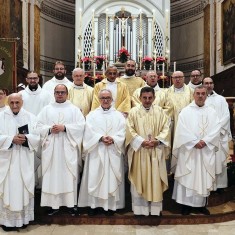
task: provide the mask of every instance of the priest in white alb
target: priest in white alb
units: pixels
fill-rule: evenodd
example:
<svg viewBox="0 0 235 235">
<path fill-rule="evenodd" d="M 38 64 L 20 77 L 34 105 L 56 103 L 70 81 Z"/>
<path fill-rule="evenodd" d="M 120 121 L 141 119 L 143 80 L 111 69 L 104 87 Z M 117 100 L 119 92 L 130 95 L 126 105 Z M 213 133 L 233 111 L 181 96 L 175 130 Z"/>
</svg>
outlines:
<svg viewBox="0 0 235 235">
<path fill-rule="evenodd" d="M 149 87 L 143 87 L 140 92 L 140 99 L 142 104 L 132 108 L 128 116 L 127 127 L 126 142 L 129 168 L 128 177 L 131 183 L 132 205 L 132 209 L 135 215 L 161 215 L 163 197 L 163 193 L 168 187 L 168 182 L 166 166 L 166 159 L 168 155 L 168 151 L 170 146 L 170 119 L 164 112 L 162 108 L 157 105 L 153 105 L 155 97 L 155 92 L 153 88 Z"/>
<path fill-rule="evenodd" d="M 200 86 L 195 88 L 194 93 L 194 98 L 195 100 L 182 110 L 179 116 L 175 134 L 173 149 L 173 153 L 177 160 L 176 170 L 174 178 L 175 178 L 174 188 L 172 197 L 177 203 L 182 204 L 182 215 L 189 215 L 194 209 L 205 215 L 209 215 L 210 213 L 206 206 L 207 198 L 214 187 L 215 181 L 215 175 L 216 151 L 218 150 L 220 126 L 219 119 L 214 109 L 206 105 L 205 101 L 207 97 L 207 91 L 206 87 Z"/>
<path fill-rule="evenodd" d="M 88 114 L 86 118 L 86 124 L 83 142 L 84 159 L 85 163 L 84 168 L 79 195 L 78 204 L 79 207 L 90 207 L 88 214 L 90 216 L 94 215 L 100 212 L 97 208 L 102 208 L 107 215 L 111 215 L 118 209 L 124 208 L 125 204 L 124 183 L 124 162 L 123 157 L 124 151 L 125 129 L 125 119 L 121 112 L 117 111 L 112 105 L 112 94 L 110 90 L 104 89 L 100 91 L 98 96 L 101 104 L 102 105 Z"/>
<path fill-rule="evenodd" d="M 230 114 L 229 110 L 228 105 L 225 98 L 214 91 L 214 85 L 213 80 L 209 77 L 207 77 L 203 79 L 203 85 L 207 88 L 208 96 L 206 100 L 206 104 L 215 109 L 219 118 L 221 125 L 221 129 L 219 134 L 220 138 L 219 144 L 218 146 L 218 150 L 216 153 L 216 184 L 215 189 L 218 193 L 222 193 L 224 187 L 225 189 L 228 185 L 227 170 L 227 158 L 229 155 L 229 141 L 232 139 L 230 127 Z"/>
<path fill-rule="evenodd" d="M 22 108 L 23 103 L 21 95 L 16 93 L 14 93 L 9 96 L 8 101 L 9 107 L 0 113 L 0 182 L 0 223 L 5 231 L 10 231 L 15 230 L 16 227 L 25 227 L 30 221 L 34 220 L 34 154 L 39 145 L 39 135 L 35 132 L 36 117 Z"/>
<path fill-rule="evenodd" d="M 39 114 L 37 127 L 41 137 L 42 145 L 42 183 L 41 206 L 46 206 L 52 208 L 48 211 L 48 215 L 52 215 L 58 212 L 61 206 L 65 206 L 70 209 L 67 210 L 73 217 L 76 213 L 77 197 L 77 185 L 79 181 L 79 174 L 81 170 L 81 145 L 85 123 L 84 117 L 80 110 L 69 101 L 67 100 L 68 94 L 68 90 L 66 86 L 61 84 L 56 86 L 54 91 L 55 97 L 55 102 L 45 107 Z"/>
</svg>

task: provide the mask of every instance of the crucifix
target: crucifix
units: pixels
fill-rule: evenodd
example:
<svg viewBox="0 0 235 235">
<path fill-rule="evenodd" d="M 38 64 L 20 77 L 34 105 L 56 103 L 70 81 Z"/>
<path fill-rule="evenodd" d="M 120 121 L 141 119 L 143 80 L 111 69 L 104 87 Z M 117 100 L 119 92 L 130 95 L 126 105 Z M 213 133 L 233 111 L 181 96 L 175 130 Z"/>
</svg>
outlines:
<svg viewBox="0 0 235 235">
<path fill-rule="evenodd" d="M 129 16 L 125 16 L 125 9 L 123 6 L 121 9 L 121 15 L 116 17 L 117 18 L 120 23 L 121 21 L 121 43 L 122 47 L 125 47 L 125 40 L 126 32 L 127 22 L 129 18 Z"/>
</svg>

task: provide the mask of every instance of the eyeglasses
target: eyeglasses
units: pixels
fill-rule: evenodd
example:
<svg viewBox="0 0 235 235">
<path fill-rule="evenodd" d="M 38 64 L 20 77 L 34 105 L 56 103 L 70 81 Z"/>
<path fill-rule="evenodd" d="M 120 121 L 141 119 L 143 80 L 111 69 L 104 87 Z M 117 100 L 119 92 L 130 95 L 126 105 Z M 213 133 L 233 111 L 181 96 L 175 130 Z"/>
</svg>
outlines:
<svg viewBox="0 0 235 235">
<path fill-rule="evenodd" d="M 105 100 L 109 101 L 113 98 L 109 97 L 102 97 L 98 98 L 101 100 Z"/>
<path fill-rule="evenodd" d="M 65 91 L 55 91 L 54 93 L 57 95 L 64 95 L 68 93 Z"/>
<path fill-rule="evenodd" d="M 29 77 L 26 79 L 33 80 L 37 80 L 39 78 L 37 77 Z"/>
<path fill-rule="evenodd" d="M 55 68 L 55 70 L 65 70 L 65 68 Z"/>
<path fill-rule="evenodd" d="M 171 78 L 175 79 L 182 79 L 184 77 L 182 76 L 176 76 Z"/>
<path fill-rule="evenodd" d="M 108 72 L 108 75 L 117 75 L 117 73 L 115 72 Z"/>
</svg>

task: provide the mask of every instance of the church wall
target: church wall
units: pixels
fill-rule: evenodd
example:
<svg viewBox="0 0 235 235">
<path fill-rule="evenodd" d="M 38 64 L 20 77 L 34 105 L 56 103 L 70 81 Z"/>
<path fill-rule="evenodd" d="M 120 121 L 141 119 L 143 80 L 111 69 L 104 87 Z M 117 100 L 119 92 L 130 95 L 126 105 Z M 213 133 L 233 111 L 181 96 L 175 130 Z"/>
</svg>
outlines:
<svg viewBox="0 0 235 235">
<path fill-rule="evenodd" d="M 45 82 L 53 76 L 53 71 L 54 64 L 57 60 L 61 60 L 65 63 L 67 70 L 67 77 L 71 79 L 71 72 L 74 68 L 74 63 L 75 45 L 74 41 L 75 33 L 75 5 L 71 2 L 67 2 L 60 0 L 54 1 L 56 0 L 46 0 L 41 4 L 40 33 L 40 68 L 42 76 Z"/>
<path fill-rule="evenodd" d="M 203 10 L 203 6 L 200 0 L 189 1 L 181 0 L 182 1 L 177 1 L 171 4 L 171 61 L 176 61 L 177 63 L 176 69 L 184 72 L 186 77 L 186 83 L 189 79 L 189 75 L 191 71 L 195 69 L 200 69 L 203 73 L 204 45 L 204 36 L 203 27 L 204 23 Z"/>
</svg>

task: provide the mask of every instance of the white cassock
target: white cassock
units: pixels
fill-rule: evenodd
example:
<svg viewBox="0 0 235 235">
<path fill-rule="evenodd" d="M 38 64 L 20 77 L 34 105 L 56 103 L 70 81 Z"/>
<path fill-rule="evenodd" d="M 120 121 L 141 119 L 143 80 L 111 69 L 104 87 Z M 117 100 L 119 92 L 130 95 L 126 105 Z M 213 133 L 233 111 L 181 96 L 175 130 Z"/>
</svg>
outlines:
<svg viewBox="0 0 235 235">
<path fill-rule="evenodd" d="M 54 97 L 53 99 L 49 92 L 43 89 L 38 85 L 38 87 L 35 91 L 31 91 L 28 86 L 23 90 L 19 92 L 22 96 L 23 102 L 23 108 L 37 116 L 39 113 L 45 106 L 54 101 Z M 37 153 L 35 155 L 35 183 L 36 187 L 41 187 L 41 149 L 39 148 Z"/>
<path fill-rule="evenodd" d="M 35 132 L 36 117 L 22 108 L 18 114 L 14 115 L 8 107 L 6 110 L 0 113 L 0 167 L 0 224 L 10 227 L 20 227 L 25 224 L 27 224 L 34 219 L 34 152 L 36 151 L 39 144 L 40 137 Z M 25 134 L 27 138 L 29 147 L 25 147 L 21 145 L 16 145 L 14 144 L 11 146 L 14 136 L 18 134 L 18 128 L 27 124 L 28 126 L 29 134 Z"/>
<path fill-rule="evenodd" d="M 57 209 L 61 206 L 72 207 L 77 204 L 77 185 L 79 181 L 79 174 L 82 166 L 81 153 L 81 145 L 85 123 L 84 117 L 80 110 L 69 101 L 62 103 L 53 103 L 47 106 L 39 113 L 37 127 L 41 137 L 42 145 L 42 153 L 41 157 L 42 161 L 42 185 L 41 206 L 48 206 Z M 67 131 L 56 134 L 49 133 L 50 128 L 55 124 L 64 124 Z"/>
<path fill-rule="evenodd" d="M 48 91 L 53 98 L 54 96 L 54 89 L 57 85 L 61 84 L 65 85 L 68 89 L 69 90 L 73 83 L 70 81 L 65 77 L 61 80 L 57 79 L 54 76 L 53 78 L 49 80 L 46 82 L 45 83 L 42 88 L 43 89 Z"/>
<path fill-rule="evenodd" d="M 37 116 L 42 109 L 44 107 L 50 103 L 54 101 L 51 96 L 49 92 L 43 89 L 39 86 L 38 86 L 37 90 L 33 91 L 30 90 L 28 86 L 25 88 L 26 89 L 19 92 L 22 96 L 23 102 L 23 108 L 28 111 L 32 113 Z"/>
<path fill-rule="evenodd" d="M 174 189 L 172 198 L 176 200 L 178 203 L 190 206 L 197 207 L 205 206 L 206 202 L 206 197 L 208 197 L 214 186 L 215 182 L 215 161 L 217 148 L 219 140 L 220 123 L 217 115 L 214 109 L 206 105 L 202 107 L 197 106 L 194 101 L 183 109 L 179 115 L 179 117 L 176 129 L 173 149 L 173 153 L 177 160 Z M 194 147 L 202 139 L 206 144 L 205 148 L 199 149 Z"/>
<path fill-rule="evenodd" d="M 78 205 L 80 207 L 84 207 L 88 206 L 92 208 L 101 207 L 105 210 L 114 210 L 124 208 L 125 204 L 124 185 L 124 163 L 123 158 L 125 134 L 125 119 L 121 113 L 112 107 L 106 111 L 99 107 L 87 115 L 86 120 L 86 125 L 83 142 L 85 161 L 84 170 L 79 194 Z M 102 142 L 98 142 L 102 136 L 111 136 L 114 140 L 114 144 L 107 146 Z"/>
<path fill-rule="evenodd" d="M 216 111 L 220 121 L 221 129 L 219 134 L 220 138 L 219 144 L 218 146 L 218 150 L 216 153 L 216 185 L 215 190 L 218 188 L 226 188 L 227 186 L 228 179 L 227 178 L 227 158 L 229 154 L 229 144 L 228 144 L 231 139 L 230 122 L 230 115 L 229 111 L 228 104 L 223 96 L 219 95 L 215 92 L 214 93 L 214 90 L 212 95 L 208 96 L 205 103 Z"/>
</svg>

